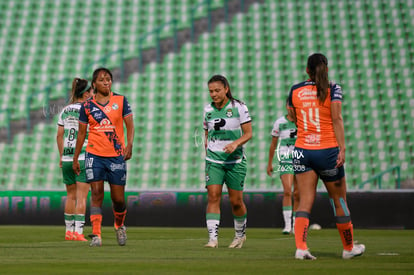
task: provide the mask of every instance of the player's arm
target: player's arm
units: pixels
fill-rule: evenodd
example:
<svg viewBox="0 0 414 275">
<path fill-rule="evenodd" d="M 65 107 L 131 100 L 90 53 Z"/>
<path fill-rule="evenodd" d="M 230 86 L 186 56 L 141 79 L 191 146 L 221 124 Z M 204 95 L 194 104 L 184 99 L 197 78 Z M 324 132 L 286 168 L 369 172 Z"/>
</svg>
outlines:
<svg viewBox="0 0 414 275">
<path fill-rule="evenodd" d="M 297 119 L 295 109 L 293 103 L 293 90 L 291 87 L 287 101 L 287 107 L 288 115 L 292 118 L 294 123 L 297 125 Z"/>
<path fill-rule="evenodd" d="M 296 123 L 297 123 L 296 113 L 294 108 L 293 107 L 289 107 L 287 108 L 288 112 L 288 115 L 292 118 L 294 123 L 297 125 Z"/>
<path fill-rule="evenodd" d="M 132 153 L 133 143 L 135 131 L 133 119 L 133 115 L 128 115 L 130 116 L 124 117 L 124 122 L 126 126 L 127 136 L 127 143 L 124 152 L 124 158 L 125 160 L 129 160 L 132 156 Z"/>
<path fill-rule="evenodd" d="M 268 160 L 267 173 L 270 177 L 272 175 L 273 171 L 273 160 L 278 141 L 278 137 L 272 136 L 272 140 L 270 146 Z"/>
<path fill-rule="evenodd" d="M 208 130 L 205 130 L 204 145 L 206 151 L 207 151 L 208 141 Z"/>
<path fill-rule="evenodd" d="M 79 123 L 79 127 L 78 131 L 77 138 L 74 155 L 73 160 L 73 167 L 72 167 L 75 173 L 78 175 L 80 174 L 80 165 L 78 159 L 80 154 L 86 137 L 87 131 L 87 124 L 81 123 Z"/>
<path fill-rule="evenodd" d="M 56 138 L 57 145 L 59 153 L 59 167 L 62 168 L 62 159 L 64 144 L 64 127 L 60 125 L 58 125 L 57 133 Z"/>
<path fill-rule="evenodd" d="M 338 156 L 337 162 L 337 166 L 335 167 L 339 167 L 342 166 L 345 162 L 345 140 L 344 127 L 341 108 L 342 105 L 340 101 L 335 101 L 331 103 L 331 115 L 333 126 L 333 128 L 338 145 L 340 150 Z"/>
<path fill-rule="evenodd" d="M 234 152 L 237 148 L 243 145 L 252 138 L 252 125 L 251 121 L 248 122 L 241 125 L 241 128 L 243 132 L 242 136 L 238 139 L 231 143 L 225 146 L 223 149 L 226 153 L 230 154 Z"/>
</svg>

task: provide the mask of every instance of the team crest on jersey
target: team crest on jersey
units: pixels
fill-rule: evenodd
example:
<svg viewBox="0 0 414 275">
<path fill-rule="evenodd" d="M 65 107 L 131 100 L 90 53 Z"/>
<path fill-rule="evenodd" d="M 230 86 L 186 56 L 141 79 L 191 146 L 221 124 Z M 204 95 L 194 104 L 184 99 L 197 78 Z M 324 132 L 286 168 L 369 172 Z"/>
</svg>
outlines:
<svg viewBox="0 0 414 275">
<path fill-rule="evenodd" d="M 226 113 L 226 116 L 230 118 L 233 116 L 233 112 L 232 109 L 228 109 Z"/>
<path fill-rule="evenodd" d="M 108 113 L 112 110 L 111 106 L 105 106 L 104 108 L 104 112 L 107 113 Z"/>
<path fill-rule="evenodd" d="M 114 110 L 117 110 L 119 108 L 118 104 L 114 103 L 112 106 L 113 111 Z"/>
</svg>

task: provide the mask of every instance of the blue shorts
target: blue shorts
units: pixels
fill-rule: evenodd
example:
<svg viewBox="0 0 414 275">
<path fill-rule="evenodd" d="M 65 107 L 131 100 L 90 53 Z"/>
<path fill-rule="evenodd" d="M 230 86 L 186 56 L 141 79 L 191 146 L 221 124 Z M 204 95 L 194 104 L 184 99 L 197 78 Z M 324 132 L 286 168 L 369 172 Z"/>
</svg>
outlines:
<svg viewBox="0 0 414 275">
<path fill-rule="evenodd" d="M 113 157 L 103 157 L 94 155 L 87 152 L 85 160 L 85 164 L 86 182 L 88 183 L 102 180 L 107 181 L 111 184 L 120 185 L 126 185 L 126 174 L 127 176 L 126 167 L 126 163 L 123 156 Z"/>
<path fill-rule="evenodd" d="M 338 180 L 345 176 L 344 166 L 338 167 L 340 168 L 335 168 L 338 155 L 339 151 L 339 147 L 325 149 L 315 150 L 311 150 L 299 148 L 296 147 L 293 156 L 293 167 L 295 174 L 298 174 L 312 170 L 314 170 L 321 179 L 321 180 L 329 182 Z"/>
</svg>

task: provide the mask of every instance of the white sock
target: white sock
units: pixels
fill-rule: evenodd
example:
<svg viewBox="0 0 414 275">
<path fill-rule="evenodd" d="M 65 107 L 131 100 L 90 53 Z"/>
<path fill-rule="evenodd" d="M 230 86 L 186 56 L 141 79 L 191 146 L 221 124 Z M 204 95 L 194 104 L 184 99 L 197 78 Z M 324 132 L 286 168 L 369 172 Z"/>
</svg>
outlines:
<svg viewBox="0 0 414 275">
<path fill-rule="evenodd" d="M 246 227 L 247 223 L 247 219 L 246 216 L 242 216 L 244 217 L 236 217 L 234 218 L 234 222 L 235 236 L 239 238 L 244 236 L 245 234 Z"/>
<path fill-rule="evenodd" d="M 209 236 L 209 240 L 216 240 L 218 239 L 218 235 L 219 223 L 221 221 L 217 220 L 208 219 L 206 222 L 207 223 L 207 227 Z"/>
<path fill-rule="evenodd" d="M 79 234 L 83 234 L 83 230 L 85 222 L 85 215 L 75 215 L 75 232 L 77 232 Z"/>
<path fill-rule="evenodd" d="M 292 225 L 292 210 L 283 210 L 283 214 L 284 218 L 285 226 L 284 230 L 291 231 Z"/>
<path fill-rule="evenodd" d="M 66 232 L 68 231 L 72 232 L 74 231 L 75 223 L 74 214 L 70 214 L 64 213 L 65 223 L 66 228 Z"/>
</svg>

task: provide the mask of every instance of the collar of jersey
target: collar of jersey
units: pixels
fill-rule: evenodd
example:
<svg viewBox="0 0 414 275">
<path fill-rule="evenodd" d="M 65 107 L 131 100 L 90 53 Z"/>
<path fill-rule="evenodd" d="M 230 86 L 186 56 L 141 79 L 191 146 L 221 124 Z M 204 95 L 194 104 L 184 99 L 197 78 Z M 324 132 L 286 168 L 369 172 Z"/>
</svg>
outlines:
<svg viewBox="0 0 414 275">
<path fill-rule="evenodd" d="M 96 101 L 96 95 L 93 96 L 93 101 L 95 102 L 100 106 L 104 107 L 109 104 L 111 98 L 113 94 L 112 90 L 110 94 L 110 99 L 108 101 L 105 105 L 103 105 Z"/>
<path fill-rule="evenodd" d="M 224 109 L 225 109 L 226 106 L 229 105 L 229 104 L 231 100 L 229 99 L 227 103 L 220 109 L 219 109 L 216 107 L 215 106 L 214 102 L 211 103 L 211 105 L 215 110 L 220 111 Z"/>
</svg>

